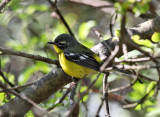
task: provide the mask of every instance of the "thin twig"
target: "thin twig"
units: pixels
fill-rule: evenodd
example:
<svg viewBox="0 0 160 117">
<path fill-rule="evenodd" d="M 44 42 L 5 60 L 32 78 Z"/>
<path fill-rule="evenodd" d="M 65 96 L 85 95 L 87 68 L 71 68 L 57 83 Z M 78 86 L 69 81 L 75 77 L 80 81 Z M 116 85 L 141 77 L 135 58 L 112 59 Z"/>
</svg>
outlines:
<svg viewBox="0 0 160 117">
<path fill-rule="evenodd" d="M 101 40 L 99 41 L 103 41 L 103 40 L 102 36 L 100 32 L 94 28 L 93 31 L 94 29 L 95 35 Z"/>
<path fill-rule="evenodd" d="M 2 2 L 0 4 L 0 13 L 2 13 L 2 9 L 12 0 L 2 0 Z"/>
<path fill-rule="evenodd" d="M 126 89 L 132 86 L 136 83 L 138 79 L 139 71 L 138 71 L 136 75 L 136 76 L 132 82 L 133 83 L 127 84 L 127 85 L 116 88 L 109 90 L 108 93 L 112 93 L 115 92 Z"/>
<path fill-rule="evenodd" d="M 103 43 L 107 49 L 110 55 L 111 51 L 112 52 L 111 46 L 106 42 L 108 41 L 103 41 L 102 35 L 101 36 L 100 32 L 97 32 L 99 31 L 94 28 L 94 31 L 97 37 L 102 41 L 104 42 Z"/>
<path fill-rule="evenodd" d="M 134 108 L 138 106 L 138 105 L 143 103 L 148 96 L 155 87 L 157 85 L 154 85 L 150 91 L 144 95 L 141 99 L 137 101 L 137 103 L 130 104 L 122 106 L 124 107 L 122 108 Z"/>
<path fill-rule="evenodd" d="M 101 98 L 101 102 L 96 113 L 96 116 L 94 117 L 101 117 L 99 115 L 100 111 L 102 108 L 104 101 L 105 100 Z"/>
<path fill-rule="evenodd" d="M 83 101 L 83 98 L 82 100 L 82 104 L 83 104 L 86 110 L 86 114 L 85 117 L 89 117 L 87 116 L 88 114 L 88 110 L 89 110 L 86 103 Z"/>
<path fill-rule="evenodd" d="M 2 71 L 0 71 L 0 75 L 7 84 L 9 84 L 9 86 L 14 87 L 15 85 L 11 83 L 8 79 L 9 78 L 6 78 Z"/>
<path fill-rule="evenodd" d="M 126 61 L 128 58 L 128 52 L 126 44 L 122 44 L 122 48 L 125 59 Z"/>
<path fill-rule="evenodd" d="M 69 117 L 70 115 L 73 111 L 75 107 L 79 104 L 80 100 L 84 97 L 93 86 L 95 84 L 99 77 L 101 73 L 102 72 L 98 73 L 97 77 L 96 77 L 88 87 L 82 94 L 80 97 L 74 104 L 71 108 L 66 115 L 66 117 Z"/>
<path fill-rule="evenodd" d="M 31 59 L 41 61 L 52 64 L 57 64 L 55 65 L 59 66 L 59 64 L 58 60 L 54 60 L 44 57 L 43 57 L 39 55 L 28 54 L 23 52 L 15 51 L 7 49 L 0 47 L 0 51 L 6 54 L 15 55 L 15 56 L 19 56 Z"/>
<path fill-rule="evenodd" d="M 34 82 L 28 83 L 24 85 L 20 86 L 15 86 L 11 88 L 7 88 L 7 89 L 12 90 L 24 88 L 33 84 L 36 82 L 38 81 L 36 81 Z M 2 90 L 1 92 L 0 90 L 0 93 L 5 91 L 6 90 Z"/>
<path fill-rule="evenodd" d="M 113 70 L 115 68 L 127 70 L 138 70 L 147 69 L 156 68 L 160 68 L 160 65 L 155 66 L 151 65 L 125 65 L 121 64 L 119 65 L 115 65 L 111 67 L 108 67 L 104 69 L 105 72 Z"/>
<path fill-rule="evenodd" d="M 139 51 L 148 57 L 150 57 L 151 60 L 155 63 L 156 67 L 155 67 L 157 71 L 159 78 L 157 84 L 157 88 L 155 93 L 156 95 L 154 96 L 157 96 L 159 88 L 160 88 L 160 70 L 158 65 L 159 63 L 159 61 L 154 58 L 151 54 L 143 50 L 136 44 L 131 41 L 127 40 L 128 44 L 132 46 Z"/>
<path fill-rule="evenodd" d="M 75 99 L 76 91 L 79 79 L 73 78 L 72 77 L 73 82 L 71 84 L 71 89 L 69 99 L 69 105 L 70 107 L 69 108 L 73 106 L 75 102 Z M 78 106 L 79 105 L 75 106 L 78 107 Z M 72 115 L 74 114 L 73 112 Z M 77 109 L 78 109 L 78 108 L 77 107 Z"/>
<path fill-rule="evenodd" d="M 105 117 L 112 117 L 110 115 L 109 108 L 108 95 L 108 84 L 109 86 L 108 79 L 109 73 L 105 73 L 104 75 L 103 82 L 103 95 L 105 110 Z"/>
<path fill-rule="evenodd" d="M 119 50 L 119 45 L 116 45 L 114 51 L 110 53 L 112 54 L 107 58 L 107 59 L 102 65 L 100 68 L 101 71 L 103 71 L 107 65 L 111 62 L 112 62 L 112 61 L 118 52 Z"/>
<path fill-rule="evenodd" d="M 0 87 L 4 89 L 5 91 L 10 93 L 25 101 L 27 102 L 36 108 L 40 111 L 44 113 L 42 114 L 46 114 L 50 117 L 52 117 L 46 112 L 48 111 L 46 111 L 39 106 L 25 95 L 23 94 L 19 95 L 19 94 L 11 90 L 6 88 L 4 84 L 0 81 Z"/>
<path fill-rule="evenodd" d="M 155 94 L 156 98 L 158 94 L 158 90 L 160 89 L 160 68 L 156 68 L 158 74 L 158 78 L 159 78 L 157 82 L 157 86 Z M 155 62 L 156 66 L 159 66 L 157 64 L 159 63 L 156 64 Z"/>
<path fill-rule="evenodd" d="M 141 74 L 139 74 L 139 77 L 149 81 L 153 81 L 157 82 L 157 80 L 152 79 L 148 77 Z"/>
<path fill-rule="evenodd" d="M 60 103 L 62 103 L 65 98 L 69 93 L 71 90 L 71 88 L 68 88 L 67 90 L 61 98 L 57 101 L 55 103 L 52 107 L 48 108 L 47 111 L 50 111 L 56 107 L 54 106 Z"/>
<path fill-rule="evenodd" d="M 125 42 L 125 40 L 126 36 L 125 36 L 127 31 L 126 30 L 125 26 L 126 24 L 126 12 L 124 12 L 121 17 L 121 21 L 120 32 L 120 36 L 118 46 L 119 44 L 119 52 L 122 51 L 122 47 Z"/>
<path fill-rule="evenodd" d="M 158 62 L 151 54 L 141 49 L 137 44 L 132 42 L 131 40 L 130 42 L 131 38 L 130 37 L 130 41 L 129 39 L 125 39 L 125 41 L 127 41 L 128 46 L 131 46 L 137 50 L 145 55 L 145 56 L 150 57 L 150 59 L 154 62 Z M 129 37 L 128 36 L 128 38 L 129 38 Z"/>
<path fill-rule="evenodd" d="M 0 57 L 0 72 L 2 68 L 1 57 L 0 55 Z"/>
<path fill-rule="evenodd" d="M 132 84 L 127 84 L 127 85 L 116 88 L 109 90 L 108 93 L 111 93 L 115 92 L 126 89 L 132 86 L 130 85 Z"/>
<path fill-rule="evenodd" d="M 160 86 L 160 72 L 158 64 L 160 62 L 153 57 L 151 56 L 153 55 L 149 55 L 151 54 L 147 52 L 138 47 L 137 45 L 132 43 L 129 41 L 128 41 L 131 46 L 136 47 L 134 48 L 141 52 L 148 57 L 150 57 L 150 59 L 154 62 L 156 66 L 155 67 L 157 71 L 159 78 L 157 84 L 157 88 L 155 94 L 156 97 L 158 95 L 158 91 Z"/>
<path fill-rule="evenodd" d="M 54 4 L 51 0 L 48 0 L 48 1 L 57 14 L 67 29 L 70 34 L 70 35 L 74 36 L 73 32 L 72 31 L 67 22 L 58 8 L 56 4 L 57 2 L 57 0 L 55 0 Z"/>
<path fill-rule="evenodd" d="M 127 59 L 123 60 L 115 59 L 115 62 L 119 63 L 124 62 L 144 62 L 152 60 L 149 58 L 151 57 L 142 57 L 144 58 L 139 58 Z"/>
<path fill-rule="evenodd" d="M 125 27 L 126 19 L 126 15 L 124 14 L 122 18 L 121 25 L 121 36 L 119 40 L 119 44 L 115 46 L 113 53 L 112 51 L 111 54 L 107 59 L 102 65 L 100 68 L 101 71 L 103 71 L 108 64 L 113 61 L 113 60 L 120 50 L 122 50 L 122 45 L 124 41 L 124 39 L 123 39 L 125 35 L 126 30 Z"/>
<path fill-rule="evenodd" d="M 64 94 L 58 101 L 57 103 L 62 103 L 65 98 L 69 93 L 71 90 L 71 88 L 69 88 Z"/>
<path fill-rule="evenodd" d="M 110 33 L 112 38 L 114 35 L 113 35 L 113 31 L 112 30 L 113 30 L 113 27 L 115 23 L 117 18 L 117 13 L 115 11 L 114 14 L 111 16 L 111 19 L 110 19 L 110 24 L 109 24 Z M 113 19 L 113 17 L 115 18 Z M 115 17 L 114 16 L 115 16 Z"/>
</svg>

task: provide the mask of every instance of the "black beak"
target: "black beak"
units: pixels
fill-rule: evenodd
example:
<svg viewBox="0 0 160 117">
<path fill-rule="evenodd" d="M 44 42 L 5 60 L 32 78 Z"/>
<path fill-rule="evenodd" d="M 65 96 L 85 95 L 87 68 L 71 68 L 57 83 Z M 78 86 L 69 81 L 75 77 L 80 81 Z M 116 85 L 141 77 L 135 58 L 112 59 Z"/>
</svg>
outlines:
<svg viewBox="0 0 160 117">
<path fill-rule="evenodd" d="M 47 42 L 47 44 L 55 44 L 55 42 Z"/>
</svg>

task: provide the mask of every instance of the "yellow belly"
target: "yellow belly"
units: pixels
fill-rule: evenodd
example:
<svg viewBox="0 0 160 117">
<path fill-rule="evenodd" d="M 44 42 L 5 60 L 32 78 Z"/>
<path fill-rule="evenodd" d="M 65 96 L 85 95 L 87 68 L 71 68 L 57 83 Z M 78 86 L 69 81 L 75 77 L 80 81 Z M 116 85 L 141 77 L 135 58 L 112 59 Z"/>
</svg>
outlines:
<svg viewBox="0 0 160 117">
<path fill-rule="evenodd" d="M 78 78 L 83 78 L 87 75 L 91 73 L 96 73 L 97 71 L 84 67 L 70 61 L 65 58 L 64 53 L 60 53 L 59 56 L 60 64 L 65 73 L 66 73 L 70 76 Z"/>
</svg>

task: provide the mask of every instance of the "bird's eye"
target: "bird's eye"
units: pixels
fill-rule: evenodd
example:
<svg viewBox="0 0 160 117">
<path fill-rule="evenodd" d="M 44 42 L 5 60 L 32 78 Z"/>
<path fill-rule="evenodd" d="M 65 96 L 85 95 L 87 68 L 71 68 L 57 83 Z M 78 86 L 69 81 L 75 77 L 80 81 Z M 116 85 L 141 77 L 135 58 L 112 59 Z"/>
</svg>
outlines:
<svg viewBox="0 0 160 117">
<path fill-rule="evenodd" d="M 58 45 L 61 46 L 65 45 L 65 42 L 59 42 Z"/>
<path fill-rule="evenodd" d="M 63 43 L 58 43 L 59 46 L 63 46 L 65 44 Z"/>
<path fill-rule="evenodd" d="M 57 46 L 61 49 L 65 49 L 67 47 L 67 43 L 64 41 L 59 41 L 57 44 Z"/>
</svg>

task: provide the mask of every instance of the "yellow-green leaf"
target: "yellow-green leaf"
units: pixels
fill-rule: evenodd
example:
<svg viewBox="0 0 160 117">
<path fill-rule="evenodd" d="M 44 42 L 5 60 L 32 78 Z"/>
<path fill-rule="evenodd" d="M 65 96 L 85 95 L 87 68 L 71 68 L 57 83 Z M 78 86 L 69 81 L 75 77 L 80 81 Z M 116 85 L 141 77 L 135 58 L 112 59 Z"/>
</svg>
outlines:
<svg viewBox="0 0 160 117">
<path fill-rule="evenodd" d="M 86 39 L 89 32 L 91 28 L 95 26 L 96 22 L 95 24 L 95 21 L 87 21 L 89 22 L 85 22 L 81 24 L 79 30 L 78 34 L 81 40 L 82 40 Z"/>
<path fill-rule="evenodd" d="M 152 35 L 152 37 L 151 38 L 153 42 L 159 42 L 160 40 L 160 33 L 156 32 Z"/>
<path fill-rule="evenodd" d="M 152 47 L 153 46 L 152 42 L 148 39 L 140 39 L 139 35 L 135 35 L 130 38 L 136 43 L 140 45 L 142 45 L 148 47 Z"/>
</svg>

